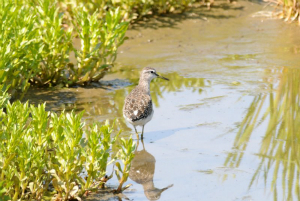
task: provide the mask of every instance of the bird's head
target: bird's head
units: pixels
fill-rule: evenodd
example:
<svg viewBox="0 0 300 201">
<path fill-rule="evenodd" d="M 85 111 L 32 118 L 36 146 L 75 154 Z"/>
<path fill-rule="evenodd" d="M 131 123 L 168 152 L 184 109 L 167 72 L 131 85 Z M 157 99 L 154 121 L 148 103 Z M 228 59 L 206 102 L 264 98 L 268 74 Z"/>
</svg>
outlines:
<svg viewBox="0 0 300 201">
<path fill-rule="evenodd" d="M 169 80 L 169 79 L 164 77 L 157 74 L 155 69 L 150 67 L 145 67 L 142 71 L 141 73 L 141 77 L 142 79 L 150 81 L 155 78 L 160 78 L 162 79 L 170 81 Z"/>
</svg>

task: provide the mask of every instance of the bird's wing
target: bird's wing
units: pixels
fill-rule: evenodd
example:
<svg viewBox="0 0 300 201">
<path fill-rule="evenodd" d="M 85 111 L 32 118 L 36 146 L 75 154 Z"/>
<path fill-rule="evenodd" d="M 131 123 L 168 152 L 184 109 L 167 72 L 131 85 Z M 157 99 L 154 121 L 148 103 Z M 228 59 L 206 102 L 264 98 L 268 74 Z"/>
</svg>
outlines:
<svg viewBox="0 0 300 201">
<path fill-rule="evenodd" d="M 132 93 L 126 98 L 124 108 L 124 113 L 126 117 L 131 119 L 133 122 L 145 118 L 150 114 L 152 113 L 152 101 L 150 96 L 146 94 L 136 93 Z"/>
</svg>

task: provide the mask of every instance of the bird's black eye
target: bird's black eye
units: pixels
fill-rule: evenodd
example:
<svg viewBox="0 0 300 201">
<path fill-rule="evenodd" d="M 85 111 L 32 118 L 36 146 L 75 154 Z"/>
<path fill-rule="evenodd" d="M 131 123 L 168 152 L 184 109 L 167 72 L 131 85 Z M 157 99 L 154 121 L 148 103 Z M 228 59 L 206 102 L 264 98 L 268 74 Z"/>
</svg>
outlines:
<svg viewBox="0 0 300 201">
<path fill-rule="evenodd" d="M 154 73 L 154 71 L 151 71 L 149 72 Z"/>
</svg>

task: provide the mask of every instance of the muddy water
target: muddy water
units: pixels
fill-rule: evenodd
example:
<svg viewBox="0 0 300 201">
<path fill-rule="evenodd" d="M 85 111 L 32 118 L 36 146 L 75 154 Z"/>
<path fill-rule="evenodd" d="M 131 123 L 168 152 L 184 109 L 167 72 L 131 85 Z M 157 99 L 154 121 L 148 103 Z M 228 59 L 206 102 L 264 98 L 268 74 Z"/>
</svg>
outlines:
<svg viewBox="0 0 300 201">
<path fill-rule="evenodd" d="M 101 81 L 101 85 L 95 85 L 85 89 L 80 88 L 54 90 L 33 90 L 26 96 L 33 104 L 47 100 L 49 109 L 57 111 L 75 109 L 79 111 L 86 110 L 85 117 L 87 122 L 118 118 L 118 127 L 124 131 L 122 135 L 126 137 L 134 133 L 132 126 L 126 123 L 122 117 L 123 99 L 138 82 L 139 70 L 149 65 L 171 81 L 155 80 L 150 87 L 155 107 L 154 119 L 145 126 L 144 145 L 140 142 L 133 162 L 129 182 L 134 185 L 121 195 L 93 195 L 88 200 L 238 200 L 299 200 L 299 158 L 300 112 L 299 108 L 300 46 L 299 27 L 268 17 L 268 13 L 258 11 L 269 10 L 259 3 L 242 1 L 231 5 L 219 2 L 209 11 L 204 7 L 194 8 L 183 15 L 175 15 L 159 17 L 136 24 L 128 31 L 128 39 L 120 49 L 116 67 Z M 114 179 L 107 184 L 114 187 L 118 182 Z"/>
</svg>

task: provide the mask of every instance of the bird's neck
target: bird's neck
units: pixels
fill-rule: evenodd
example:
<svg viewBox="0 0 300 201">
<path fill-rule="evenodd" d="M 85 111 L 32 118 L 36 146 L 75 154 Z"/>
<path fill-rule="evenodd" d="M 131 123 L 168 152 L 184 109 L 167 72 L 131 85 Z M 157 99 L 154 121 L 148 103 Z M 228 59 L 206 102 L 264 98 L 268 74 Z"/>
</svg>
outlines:
<svg viewBox="0 0 300 201">
<path fill-rule="evenodd" d="M 146 190 L 154 190 L 155 188 L 153 181 L 153 178 L 149 180 L 142 183 L 143 189 Z"/>
<path fill-rule="evenodd" d="M 138 83 L 139 88 L 140 88 L 146 93 L 149 95 L 150 95 L 150 82 L 152 81 L 148 81 L 142 80 L 140 78 L 139 85 Z"/>
</svg>

